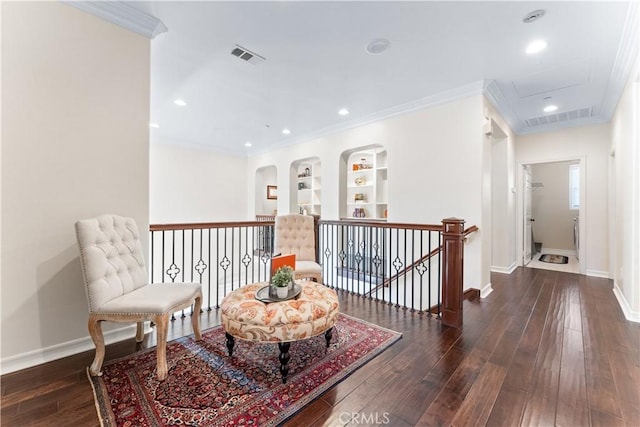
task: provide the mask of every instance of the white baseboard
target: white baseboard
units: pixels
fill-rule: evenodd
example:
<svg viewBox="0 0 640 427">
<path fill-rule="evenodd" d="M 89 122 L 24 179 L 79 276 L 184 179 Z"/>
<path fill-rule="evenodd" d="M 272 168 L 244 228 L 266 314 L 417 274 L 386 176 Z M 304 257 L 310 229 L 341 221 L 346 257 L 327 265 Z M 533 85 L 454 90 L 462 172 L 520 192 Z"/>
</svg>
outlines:
<svg viewBox="0 0 640 427">
<path fill-rule="evenodd" d="M 608 279 L 611 277 L 610 276 L 609 272 L 605 271 L 591 270 L 586 270 L 586 275 L 588 276 L 602 278 Z"/>
<path fill-rule="evenodd" d="M 613 292 L 616 297 L 626 319 L 632 322 L 640 323 L 640 311 L 633 311 L 630 306 L 625 296 L 620 289 L 617 283 L 614 282 Z"/>
<path fill-rule="evenodd" d="M 487 285 L 483 287 L 480 291 L 480 298 L 485 298 L 490 294 L 493 292 L 492 284 L 490 283 L 487 284 Z"/>
<path fill-rule="evenodd" d="M 518 266 L 516 262 L 513 262 L 509 267 L 491 266 L 490 270 L 492 272 L 506 274 L 511 274 L 517 267 Z"/>
<path fill-rule="evenodd" d="M 75 354 L 95 349 L 94 343 L 90 337 L 86 337 L 73 340 L 48 347 L 8 357 L 0 360 L 0 374 L 2 375 L 35 366 Z M 104 332 L 105 345 L 121 341 L 135 337 L 136 324 L 120 328 Z M 149 333 L 154 330 L 149 326 L 149 322 L 145 322 L 145 334 Z"/>
<path fill-rule="evenodd" d="M 574 250 L 558 249 L 550 248 L 546 248 L 544 246 L 541 250 L 541 254 L 552 254 L 570 256 L 576 256 L 576 251 Z"/>
</svg>

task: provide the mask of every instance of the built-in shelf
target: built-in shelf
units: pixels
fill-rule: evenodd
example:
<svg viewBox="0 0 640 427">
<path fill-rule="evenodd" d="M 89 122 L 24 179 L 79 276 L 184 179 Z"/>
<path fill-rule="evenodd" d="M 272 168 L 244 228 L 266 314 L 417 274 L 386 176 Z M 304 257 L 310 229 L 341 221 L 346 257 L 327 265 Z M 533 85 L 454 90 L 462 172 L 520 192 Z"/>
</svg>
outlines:
<svg viewBox="0 0 640 427">
<path fill-rule="evenodd" d="M 297 188 L 297 207 L 300 212 L 310 214 L 317 215 L 321 214 L 321 172 L 319 160 L 305 160 L 298 163 L 296 170 L 297 179 L 294 181 Z"/>
<path fill-rule="evenodd" d="M 348 158 L 347 165 L 346 199 L 346 215 L 355 220 L 385 220 L 387 212 L 387 155 L 385 149 L 368 149 L 352 153 Z"/>
</svg>

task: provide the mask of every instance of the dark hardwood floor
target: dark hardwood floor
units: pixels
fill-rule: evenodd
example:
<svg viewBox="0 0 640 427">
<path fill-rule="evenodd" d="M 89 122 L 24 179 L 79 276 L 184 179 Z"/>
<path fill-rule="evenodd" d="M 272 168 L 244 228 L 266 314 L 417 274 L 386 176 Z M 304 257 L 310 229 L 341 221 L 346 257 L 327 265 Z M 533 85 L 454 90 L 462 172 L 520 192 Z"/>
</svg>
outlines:
<svg viewBox="0 0 640 427">
<path fill-rule="evenodd" d="M 288 422 L 289 426 L 387 425 L 404 426 L 488 425 L 493 426 L 640 426 L 640 326 L 625 320 L 612 292 L 612 281 L 565 273 L 519 267 L 512 275 L 492 274 L 494 292 L 485 299 L 464 302 L 464 328 L 458 330 L 442 326 L 438 321 L 351 295 L 341 294 L 341 311 L 403 333 L 403 339 L 314 401 Z M 93 352 L 87 352 L 2 377 L 1 426 L 98 426 L 91 389 L 84 370 L 93 358 Z M 132 340 L 108 346 L 106 359 L 112 359 L 134 352 L 139 346 Z M 190 333 L 189 321 L 177 319 L 171 327 L 170 338 Z M 203 314 L 203 328 L 218 324 L 217 312 Z M 152 336 L 142 346 L 154 345 Z"/>
</svg>

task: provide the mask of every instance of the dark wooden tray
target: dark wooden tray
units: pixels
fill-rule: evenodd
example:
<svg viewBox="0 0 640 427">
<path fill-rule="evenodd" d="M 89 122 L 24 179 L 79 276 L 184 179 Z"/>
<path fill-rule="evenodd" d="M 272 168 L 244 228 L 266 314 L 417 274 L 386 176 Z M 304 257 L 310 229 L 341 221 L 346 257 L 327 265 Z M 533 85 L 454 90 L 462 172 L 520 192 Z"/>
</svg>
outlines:
<svg viewBox="0 0 640 427">
<path fill-rule="evenodd" d="M 272 302 L 280 302 L 290 300 L 295 298 L 301 293 L 302 287 L 294 282 L 293 288 L 289 290 L 287 297 L 281 299 L 274 295 L 269 295 L 270 285 L 265 286 L 259 289 L 256 293 L 255 298 L 260 301 L 267 303 Z"/>
</svg>

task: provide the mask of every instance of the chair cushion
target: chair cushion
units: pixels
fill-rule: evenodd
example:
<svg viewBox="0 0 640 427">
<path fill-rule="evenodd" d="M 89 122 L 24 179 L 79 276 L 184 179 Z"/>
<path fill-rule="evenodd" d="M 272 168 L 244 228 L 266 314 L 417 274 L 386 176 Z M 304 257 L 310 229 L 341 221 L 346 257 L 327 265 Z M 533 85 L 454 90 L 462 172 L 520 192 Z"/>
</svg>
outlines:
<svg viewBox="0 0 640 427">
<path fill-rule="evenodd" d="M 317 274 L 322 275 L 322 270 L 321 266 L 317 263 L 312 261 L 296 261 L 295 266 L 295 275 L 299 276 L 307 274 Z"/>
<path fill-rule="evenodd" d="M 157 314 L 174 312 L 190 304 L 201 291 L 201 285 L 198 283 L 155 283 L 137 289 L 122 296 L 112 299 L 95 310 L 101 313 L 124 313 Z"/>
</svg>

